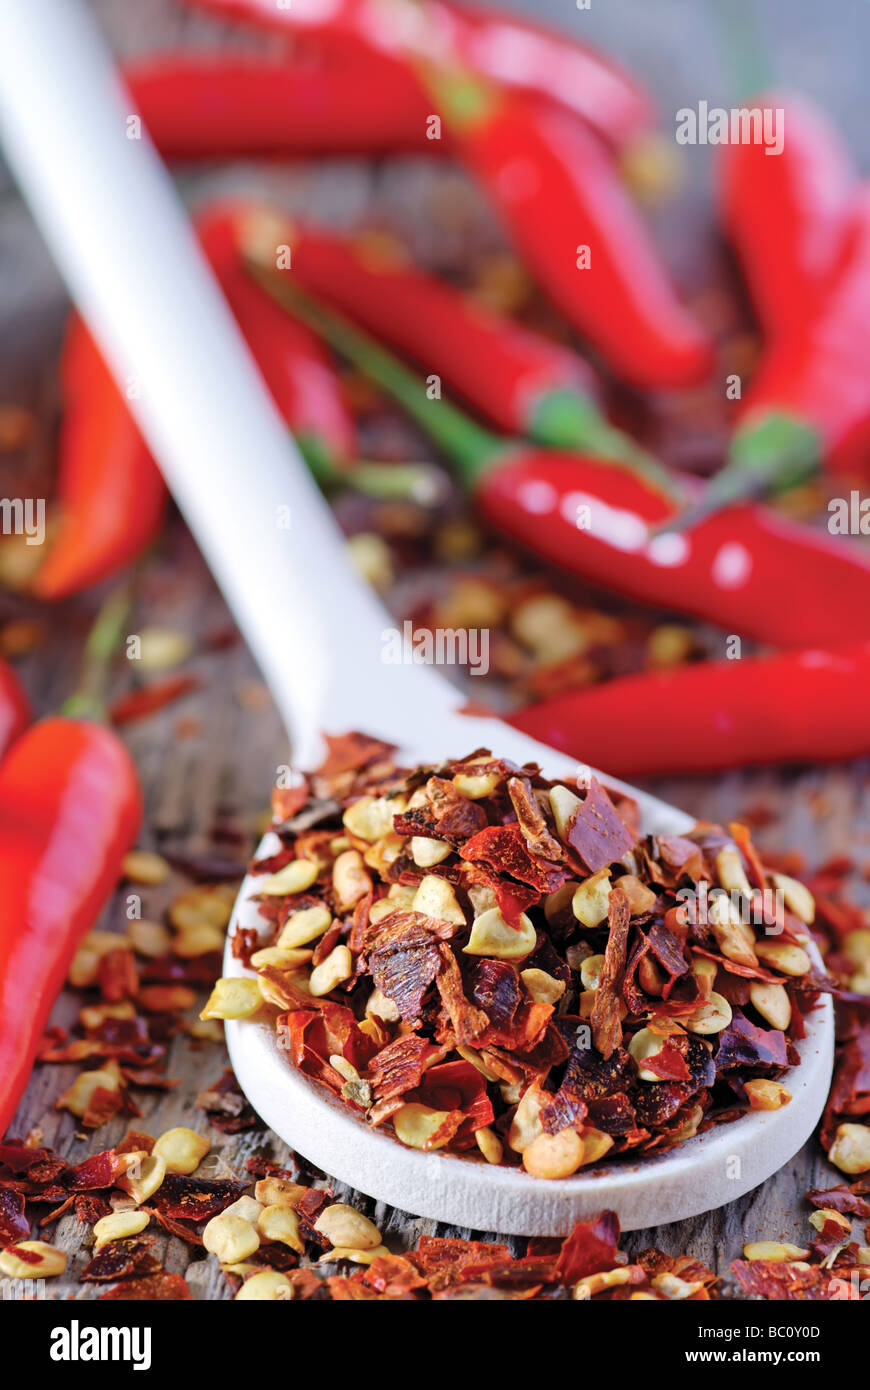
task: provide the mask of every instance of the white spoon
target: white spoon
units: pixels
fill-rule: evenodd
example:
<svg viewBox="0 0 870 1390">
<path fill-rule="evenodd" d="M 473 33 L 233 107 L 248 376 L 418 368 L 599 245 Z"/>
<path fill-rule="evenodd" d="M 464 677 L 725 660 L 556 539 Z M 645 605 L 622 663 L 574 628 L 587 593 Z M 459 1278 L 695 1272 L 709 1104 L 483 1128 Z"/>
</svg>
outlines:
<svg viewBox="0 0 870 1390">
<path fill-rule="evenodd" d="M 136 384 L 129 402 L 271 688 L 292 739 L 296 766 L 311 767 L 321 759 L 320 733 L 357 728 L 394 742 L 407 763 L 436 761 L 483 745 L 517 762 L 537 760 L 551 777 L 577 774 L 565 758 L 497 721 L 459 715 L 460 697 L 441 676 L 416 666 L 387 666 L 380 660 L 387 615 L 347 566 L 334 523 L 283 427 L 198 249 L 173 188 L 146 138 L 131 123 L 132 110 L 93 26 L 74 0 L 0 0 L 0 139 L 61 272 L 122 385 Z M 787 1077 L 794 1101 L 779 1112 L 758 1112 L 697 1137 L 659 1158 L 614 1163 L 553 1183 L 459 1157 L 417 1152 L 366 1126 L 280 1056 L 270 1027 L 247 1023 L 227 1025 L 228 1048 L 240 1083 L 263 1119 L 289 1144 L 336 1177 L 404 1210 L 473 1228 L 521 1234 L 559 1233 L 602 1207 L 615 1207 L 626 1230 L 685 1218 L 737 1198 L 779 1169 L 805 1142 L 822 1111 L 833 1059 L 832 1007 L 827 996 L 809 1017 L 799 1065 Z M 689 816 L 606 775 L 604 780 L 636 797 L 645 831 L 681 832 L 691 824 Z M 259 925 L 245 881 L 235 910 L 236 924 Z M 226 970 L 241 970 L 228 951 Z"/>
</svg>

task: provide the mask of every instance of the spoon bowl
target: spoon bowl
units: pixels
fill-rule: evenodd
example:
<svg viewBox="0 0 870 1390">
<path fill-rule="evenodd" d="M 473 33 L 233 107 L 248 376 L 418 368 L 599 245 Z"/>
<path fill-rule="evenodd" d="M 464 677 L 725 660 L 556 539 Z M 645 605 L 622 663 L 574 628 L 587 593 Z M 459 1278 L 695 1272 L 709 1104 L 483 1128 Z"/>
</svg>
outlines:
<svg viewBox="0 0 870 1390">
<path fill-rule="evenodd" d="M 563 1235 L 578 1221 L 589 1219 L 603 1208 L 615 1210 L 625 1231 L 689 1218 L 734 1200 L 759 1185 L 790 1160 L 811 1135 L 825 1104 L 833 1061 L 833 1007 L 826 994 L 806 1018 L 806 1037 L 796 1044 L 800 1060 L 784 1079 L 794 1099 L 778 1111 L 752 1111 L 732 1123 L 714 1127 L 665 1153 L 607 1161 L 556 1182 L 534 1178 L 521 1168 L 489 1165 L 481 1158 L 409 1149 L 384 1130 L 371 1128 L 329 1091 L 297 1070 L 280 1048 L 272 1021 L 228 1021 L 225 1026 L 230 1059 L 244 1092 L 263 1120 L 292 1148 L 332 1176 L 400 1210 L 473 1230 L 525 1236 Z M 690 827 L 691 819 L 677 809 L 611 779 L 602 778 L 608 786 L 631 793 L 639 802 L 644 832 L 681 833 Z M 252 895 L 258 891 L 257 878 L 247 876 L 235 904 L 224 964 L 225 975 L 250 974 L 232 954 L 231 935 L 237 927 L 259 929 L 264 926 Z M 549 775 L 577 774 L 562 756 L 525 739 L 520 760 L 542 760 Z M 271 833 L 262 840 L 256 857 L 275 853 L 281 842 Z M 508 731 L 496 726 L 492 751 L 503 754 Z M 808 949 L 817 968 L 822 963 L 812 943 Z M 472 734 L 463 747 L 480 746 Z"/>
</svg>

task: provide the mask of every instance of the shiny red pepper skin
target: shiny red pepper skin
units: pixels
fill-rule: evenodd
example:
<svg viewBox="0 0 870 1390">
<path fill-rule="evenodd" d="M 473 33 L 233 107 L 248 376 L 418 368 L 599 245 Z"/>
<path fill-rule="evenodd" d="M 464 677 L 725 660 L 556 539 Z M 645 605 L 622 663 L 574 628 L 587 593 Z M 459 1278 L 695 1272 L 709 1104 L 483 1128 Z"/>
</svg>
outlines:
<svg viewBox="0 0 870 1390">
<path fill-rule="evenodd" d="M 122 857 L 134 841 L 141 819 L 141 797 L 135 768 L 122 742 L 106 727 L 63 718 L 42 720 L 20 737 L 0 765 L 0 1103 L 0 1135 L 6 1132 L 26 1083 L 52 1006 L 63 983 L 70 960 L 83 934 L 91 928 L 120 876 Z"/>
<path fill-rule="evenodd" d="M 435 4 L 434 9 L 449 13 L 454 24 L 456 52 L 471 70 L 510 88 L 536 95 L 582 117 L 598 134 L 618 148 L 629 147 L 647 134 L 654 124 L 655 112 L 649 95 L 627 71 L 562 31 L 549 30 L 512 13 L 476 6 Z"/>
<path fill-rule="evenodd" d="M 231 57 L 212 53 L 172 55 L 126 67 L 125 80 L 152 139 L 164 158 L 182 160 L 262 156 L 298 157 L 380 155 L 419 153 L 435 156 L 446 152 L 447 140 L 427 139 L 427 122 L 432 107 L 418 79 L 405 64 L 365 51 L 352 66 L 314 66 L 294 60 Z"/>
<path fill-rule="evenodd" d="M 453 54 L 473 71 L 504 86 L 528 93 L 580 116 L 604 138 L 618 147 L 628 146 L 647 134 L 655 118 L 650 98 L 631 75 L 593 49 L 567 35 L 498 11 L 428 2 L 424 15 L 442 43 L 448 40 Z M 373 51 L 402 64 L 400 7 L 393 17 L 379 0 L 338 0 L 327 8 L 318 0 L 295 0 L 283 7 L 270 0 L 184 0 L 191 8 L 204 9 L 225 19 L 242 20 L 295 37 L 308 36 L 329 58 L 344 57 L 360 63 Z M 374 100 L 369 87 L 366 102 Z"/>
<path fill-rule="evenodd" d="M 484 517 L 499 530 L 552 565 L 643 603 L 697 615 L 734 633 L 785 646 L 825 646 L 870 637 L 870 560 L 861 549 L 822 531 L 790 521 L 763 507 L 744 505 L 715 513 L 679 535 L 664 529 L 678 514 L 674 497 L 652 485 L 629 466 L 580 454 L 529 446 L 495 437 L 445 400 L 434 411 L 421 381 L 391 354 L 339 314 L 270 270 L 261 280 L 274 295 L 394 398 L 447 455 Z"/>
<path fill-rule="evenodd" d="M 663 523 L 674 505 L 626 470 L 577 456 L 517 449 L 483 470 L 474 491 L 479 510 L 492 525 L 549 563 L 632 599 L 702 618 L 734 633 L 781 646 L 830 646 L 870 636 L 870 559 L 857 547 L 757 506 L 744 505 L 714 514 L 683 535 L 662 534 L 649 541 L 646 527 Z"/>
<path fill-rule="evenodd" d="M 309 440 L 331 460 L 346 461 L 356 457 L 356 434 L 352 419 L 344 404 L 337 375 L 318 338 L 308 328 L 282 311 L 256 284 L 241 264 L 238 241 L 239 210 L 226 205 L 208 209 L 195 218 L 198 236 L 267 385 L 283 418 L 301 441 Z"/>
<path fill-rule="evenodd" d="M 550 393 L 565 391 L 590 400 L 598 396 L 595 374 L 578 355 L 498 314 L 486 311 L 465 294 L 416 269 L 376 233 L 346 238 L 294 221 L 287 227 L 293 250 L 293 275 L 301 285 L 416 362 L 425 370 L 436 374 L 494 424 L 506 432 L 524 434 L 533 427 L 536 410 Z"/>
<path fill-rule="evenodd" d="M 531 736 L 616 775 L 627 777 L 709 772 L 775 762 L 846 759 L 870 754 L 870 642 L 832 650 L 800 650 L 737 660 L 691 664 L 668 671 L 648 671 L 559 696 L 510 716 L 509 722 Z"/>
<path fill-rule="evenodd" d="M 713 361 L 710 343 L 676 295 L 608 152 L 591 132 L 559 111 L 548 111 L 517 98 L 484 102 L 484 111 L 467 122 L 456 140 L 463 159 L 499 212 L 518 251 L 552 301 L 621 379 L 641 389 L 682 387 L 699 381 L 711 371 Z M 577 261 L 585 256 L 588 247 L 588 265 L 581 268 Z"/>
<path fill-rule="evenodd" d="M 855 202 L 857 178 L 839 135 L 827 117 L 803 97 L 773 92 L 756 99 L 751 105 L 784 111 L 783 146 L 779 155 L 769 155 L 763 143 L 737 142 L 721 147 L 717 164 L 717 184 L 721 223 L 739 259 L 758 318 L 767 338 L 790 332 L 804 322 L 837 270 L 846 248 Z"/>
<path fill-rule="evenodd" d="M 45 599 L 61 599 L 99 582 L 129 566 L 156 536 L 164 515 L 167 489 L 128 408 L 97 348 L 80 319 L 74 316 L 68 329 L 61 362 L 63 416 L 58 447 L 60 524 L 32 585 L 34 594 Z"/>
<path fill-rule="evenodd" d="M 870 476 L 870 260 L 870 196 L 864 192 L 856 212 L 849 243 L 837 275 L 802 328 L 779 339 L 761 363 L 742 408 L 732 450 L 739 456 L 754 433 L 772 416 L 783 417 L 804 426 L 814 440 L 818 462 L 846 475 Z"/>
</svg>

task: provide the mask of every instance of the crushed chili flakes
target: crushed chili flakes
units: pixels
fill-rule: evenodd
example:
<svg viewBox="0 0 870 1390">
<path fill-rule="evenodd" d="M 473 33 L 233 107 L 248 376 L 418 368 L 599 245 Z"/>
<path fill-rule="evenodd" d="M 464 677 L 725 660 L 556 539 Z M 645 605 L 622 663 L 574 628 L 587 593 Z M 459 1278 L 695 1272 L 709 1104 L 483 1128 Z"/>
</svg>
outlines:
<svg viewBox="0 0 870 1390">
<path fill-rule="evenodd" d="M 261 1122 L 244 1095 L 232 1070 L 227 1068 L 219 1079 L 209 1088 L 198 1095 L 195 1104 L 206 1113 L 212 1126 L 227 1135 L 258 1127 Z"/>
<path fill-rule="evenodd" d="M 299 892 L 255 894 L 262 923 L 259 945 L 296 950 L 283 968 L 277 954 L 258 969 L 270 1000 L 280 1008 L 275 1024 L 290 1063 L 341 1097 L 356 1113 L 413 1147 L 449 1149 L 481 1162 L 473 1132 L 489 1126 L 503 1139 L 501 1160 L 543 1177 L 563 1178 L 586 1164 L 667 1148 L 748 1109 L 745 1079 L 786 1077 L 797 1056 L 791 1039 L 802 1036 L 802 1017 L 828 983 L 812 972 L 802 981 L 754 952 L 769 937 L 753 899 L 742 900 L 740 923 L 683 911 L 687 894 L 729 893 L 725 864 L 741 863 L 759 898 L 773 883 L 745 828 L 700 825 L 683 836 L 640 837 L 633 805 L 592 778 L 588 785 L 549 781 L 534 764 L 521 768 L 482 749 L 438 766 L 402 769 L 383 742 L 355 733 L 328 740 L 328 758 L 298 785 L 310 789 L 309 801 L 279 798 L 273 828 L 282 845 L 258 873 L 285 874 L 295 860 L 318 862 L 315 880 L 303 869 Z M 788 997 L 791 1021 L 786 1031 L 752 1005 L 750 981 L 779 985 Z M 545 1171 L 534 1162 L 534 1138 L 574 1130 L 564 1167 Z M 805 936 L 805 924 L 787 910 L 777 939 L 793 943 Z M 249 927 L 238 951 L 249 960 L 253 945 Z M 525 1094 L 541 1097 L 530 1110 Z"/>
<path fill-rule="evenodd" d="M 285 1291 L 277 1295 L 306 1301 L 605 1300 L 707 1301 L 720 1295 L 724 1281 L 694 1257 L 647 1249 L 631 1260 L 621 1248 L 617 1213 L 605 1210 L 574 1227 L 565 1238 L 530 1239 L 519 1254 L 503 1243 L 423 1234 L 413 1250 L 388 1251 L 374 1222 L 335 1198 L 331 1188 L 304 1185 L 305 1163 L 296 1159 L 289 1168 L 260 1155 L 245 1162 L 245 1177 L 221 1180 L 166 1174 L 141 1210 L 157 1219 L 166 1230 L 226 1265 L 225 1276 L 236 1296 L 248 1280 L 267 1272 Z M 794 1246 L 749 1245 L 730 1268 L 735 1287 L 748 1296 L 782 1300 L 836 1300 L 857 1298 L 866 1268 L 866 1252 L 850 1239 L 849 1216 L 865 1217 L 861 1188 L 870 1184 L 860 1182 L 806 1194 L 816 1209 L 814 1239 L 796 1256 Z M 116 1149 L 106 1150 L 74 1168 L 48 1149 L 36 1149 L 33 1163 L 24 1161 L 24 1147 L 13 1140 L 0 1147 L 0 1207 L 15 1241 L 27 1237 L 27 1205 L 69 1188 L 69 1201 L 93 1204 L 79 1215 L 92 1225 L 109 1213 L 134 1141 L 146 1152 L 156 1141 L 134 1130 Z M 111 1238 L 95 1252 L 79 1276 L 85 1284 L 107 1285 L 98 1298 L 111 1301 L 187 1300 L 192 1296 L 184 1278 L 160 1266 L 153 1235 Z M 466 1062 L 436 1062 L 424 1069 L 422 1086 L 433 1104 L 478 1103 L 485 1078 Z M 300 1246 L 292 1250 L 255 1223 L 264 1203 L 283 1198 L 296 1214 Z M 236 1261 L 216 1230 L 229 1204 L 235 1211 L 234 1239 L 240 1227 L 248 1229 L 245 1259 Z"/>
<path fill-rule="evenodd" d="M 338 1088 L 348 1084 L 328 1063 L 335 1050 L 360 1069 L 353 1103 L 371 1091 L 370 1122 L 385 1123 L 411 1100 L 451 1115 L 452 1144 L 464 1153 L 479 1123 L 507 1137 L 518 1095 L 543 1079 L 542 1131 L 594 1128 L 613 1140 L 608 1156 L 667 1146 L 693 1113 L 705 1124 L 744 1113 L 744 1080 L 781 1076 L 791 1063 L 790 1041 L 820 987 L 834 993 L 838 1007 L 838 1065 L 820 1137 L 828 1149 L 841 1122 L 865 1125 L 870 1109 L 867 917 L 844 898 L 847 863 L 835 860 L 807 880 L 817 899 L 813 934 L 834 977 L 783 978 L 771 965 L 749 967 L 720 950 L 708 923 L 687 926 L 674 911 L 675 891 L 704 877 L 715 883 L 711 861 L 728 836 L 708 825 L 687 836 L 636 840 L 624 863 L 606 865 L 613 889 L 627 872 L 657 895 L 652 910 L 630 914 L 619 1021 L 624 1037 L 608 1058 L 576 1038 L 596 1002 L 576 979 L 584 958 L 606 955 L 613 923 L 577 927 L 570 894 L 588 876 L 578 870 L 578 847 L 560 839 L 547 803 L 548 785 L 534 768 L 514 769 L 477 749 L 475 773 L 497 779 L 486 795 L 471 800 L 455 788 L 453 777 L 470 772 L 468 759 L 408 776 L 392 766 L 385 745 L 358 738 L 359 767 L 353 767 L 350 745 L 341 745 L 338 772 L 315 773 L 316 788 L 281 821 L 283 849 L 264 873 L 329 846 L 347 809 L 363 796 L 391 795 L 399 806 L 421 789 L 426 801 L 406 829 L 446 841 L 451 852 L 429 872 L 407 850 L 382 871 L 377 843 L 350 833 L 372 885 L 349 912 L 334 911 L 329 943 L 349 941 L 358 964 L 340 999 L 306 996 L 303 969 L 291 987 L 296 1015 L 306 1002 L 321 1031 L 314 1065 L 327 1067 Z M 327 1276 L 297 1264 L 298 1254 L 266 1239 L 249 1259 L 250 1271 L 275 1271 L 302 1300 L 716 1298 L 719 1281 L 693 1258 L 646 1251 L 631 1264 L 618 1248 L 618 1222 L 605 1212 L 561 1240 L 530 1241 L 523 1256 L 487 1242 L 422 1240 L 418 1251 L 378 1253 L 370 1263 Z M 82 1038 L 50 1029 L 42 1060 L 118 1063 L 118 1095 L 130 1084 L 171 1084 L 155 1067 L 177 1025 L 171 1013 L 137 1014 L 137 980 L 201 987 L 214 977 L 215 954 L 187 960 L 171 955 L 132 960 L 121 937 L 114 952 L 101 955 L 94 978 L 110 1011 L 81 1017 Z M 19 1242 L 72 1209 L 80 1223 L 93 1224 L 113 1212 L 124 1155 L 151 1152 L 154 1137 L 132 1129 L 118 1145 L 71 1166 L 36 1135 L 0 1142 L 0 1247 Z M 744 1296 L 789 1300 L 852 1299 L 863 1285 L 868 1253 L 827 1212 L 864 1224 L 870 1219 L 870 1174 L 806 1193 L 819 1218 L 805 1259 L 739 1259 L 731 1265 L 732 1291 Z M 448 884 L 465 917 L 432 930 L 442 967 L 421 996 L 417 1028 L 369 1010 L 371 957 L 383 941 L 406 946 L 381 904 L 391 895 L 406 924 L 414 917 L 413 900 L 424 877 Z M 299 1157 L 292 1168 L 250 1159 L 247 1182 L 166 1178 L 142 1208 L 158 1225 L 196 1249 L 210 1220 L 262 1176 L 284 1177 L 293 1184 L 324 1179 Z M 113 1241 L 94 1254 L 82 1280 L 110 1285 L 102 1299 L 188 1299 L 185 1279 L 159 1267 L 151 1235 Z M 534 947 L 526 957 L 464 956 L 470 924 L 495 904 L 515 931 L 521 910 L 529 911 L 535 927 Z M 712 1040 L 691 1035 L 682 1022 L 693 1005 L 693 966 L 702 960 L 715 966 L 714 990 L 732 1002 L 731 1022 Z M 214 1125 L 233 1133 L 259 1123 L 229 1071 L 198 1099 Z M 317 1186 L 305 1189 L 297 1211 L 307 1259 L 329 1258 L 330 1240 L 315 1228 L 333 1193 Z M 748 1002 L 751 981 L 784 983 L 794 1008 L 788 1035 L 767 1025 Z M 730 828 L 753 886 L 764 887 L 772 870 L 801 873 L 794 857 L 760 858 L 743 826 Z M 640 1024 L 677 1023 L 645 1065 L 660 1081 L 638 1085 L 630 1044 Z M 270 930 L 277 937 L 294 908 L 335 901 L 322 875 L 316 889 L 296 900 L 273 900 Z M 532 1003 L 522 974 L 533 968 L 568 986 L 554 1008 Z M 464 859 L 462 846 L 489 827 L 509 829 L 501 858 Z M 567 862 L 571 871 L 558 902 L 516 873 L 530 864 L 541 879 Z M 656 960 L 660 993 L 651 996 L 637 980 L 644 957 Z M 781 940 L 794 943 L 805 929 L 791 914 Z M 624 827 L 631 826 L 630 807 L 611 802 Z M 542 1029 L 530 1016 L 534 1008 L 550 1011 Z"/>
</svg>

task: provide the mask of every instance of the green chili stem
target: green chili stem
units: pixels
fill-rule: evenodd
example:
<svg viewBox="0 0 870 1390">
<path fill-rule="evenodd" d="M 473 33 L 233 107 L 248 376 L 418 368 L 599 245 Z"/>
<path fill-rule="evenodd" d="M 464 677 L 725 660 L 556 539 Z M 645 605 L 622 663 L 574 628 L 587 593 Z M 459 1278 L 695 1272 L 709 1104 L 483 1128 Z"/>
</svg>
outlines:
<svg viewBox="0 0 870 1390">
<path fill-rule="evenodd" d="M 284 278 L 281 273 L 266 267 L 249 257 L 245 263 L 250 273 L 274 300 L 313 329 L 374 383 L 387 392 L 454 463 L 464 485 L 471 489 L 483 473 L 508 451 L 511 445 L 481 427 L 453 405 L 430 392 L 431 387 L 367 334 Z"/>
<path fill-rule="evenodd" d="M 85 644 L 81 674 L 76 690 L 61 704 L 60 713 L 68 717 L 107 722 L 107 689 L 112 661 L 120 649 L 132 606 L 135 583 L 132 577 L 109 595 L 100 608 Z"/>
<path fill-rule="evenodd" d="M 711 8 L 715 22 L 722 36 L 724 49 L 729 56 L 734 89 L 739 98 L 748 98 L 769 86 L 771 78 L 769 53 L 762 39 L 755 0 L 732 0 L 729 6 L 723 6 L 720 0 L 712 0 Z"/>
<path fill-rule="evenodd" d="M 535 439 L 554 449 L 579 450 L 602 462 L 624 465 L 665 496 L 679 500 L 685 495 L 678 478 L 625 432 L 611 425 L 593 401 L 583 398 L 576 390 L 558 389 L 547 393 L 537 402 L 528 426 Z"/>
<path fill-rule="evenodd" d="M 801 420 L 783 413 L 772 412 L 750 427 L 737 433 L 732 443 L 728 463 L 707 485 L 697 501 L 663 525 L 662 530 L 683 531 L 723 508 L 789 490 L 805 481 L 817 471 L 821 456 L 821 443 L 815 431 Z"/>
<path fill-rule="evenodd" d="M 323 438 L 311 433 L 296 435 L 295 440 L 318 486 L 324 491 L 345 486 L 376 500 L 408 500 L 423 506 L 432 506 L 442 498 L 446 490 L 446 481 L 440 469 L 427 462 L 388 462 L 353 459 L 337 459 Z"/>
</svg>

